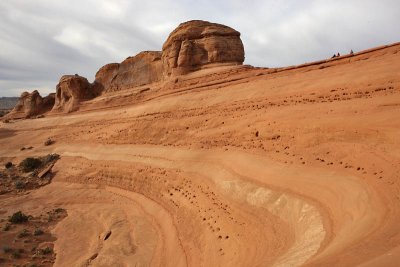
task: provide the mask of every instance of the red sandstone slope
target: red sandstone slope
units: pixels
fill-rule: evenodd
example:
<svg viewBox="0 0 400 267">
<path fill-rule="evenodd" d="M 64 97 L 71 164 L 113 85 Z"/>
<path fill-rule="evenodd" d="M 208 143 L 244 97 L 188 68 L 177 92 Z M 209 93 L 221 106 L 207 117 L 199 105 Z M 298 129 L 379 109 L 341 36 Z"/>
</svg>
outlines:
<svg viewBox="0 0 400 267">
<path fill-rule="evenodd" d="M 400 235 L 398 224 L 400 217 L 400 97 L 400 45 L 396 44 L 351 56 L 283 69 L 265 69 L 232 65 L 199 70 L 167 81 L 111 92 L 81 103 L 79 111 L 68 115 L 55 115 L 33 121 L 29 120 L 0 125 L 1 162 L 52 152 L 60 153 L 61 157 L 54 168 L 56 175 L 52 184 L 28 195 L 0 200 L 6 215 L 17 208 L 35 212 L 43 206 L 61 202 L 70 215 L 56 227 L 56 266 L 91 264 L 95 266 L 111 266 L 135 264 L 149 266 L 395 266 L 400 260 Z M 53 146 L 45 147 L 42 142 L 49 137 L 57 141 Z M 30 151 L 19 151 L 20 146 L 34 146 Z M 106 241 L 102 237 L 110 231 L 112 235 Z"/>
</svg>

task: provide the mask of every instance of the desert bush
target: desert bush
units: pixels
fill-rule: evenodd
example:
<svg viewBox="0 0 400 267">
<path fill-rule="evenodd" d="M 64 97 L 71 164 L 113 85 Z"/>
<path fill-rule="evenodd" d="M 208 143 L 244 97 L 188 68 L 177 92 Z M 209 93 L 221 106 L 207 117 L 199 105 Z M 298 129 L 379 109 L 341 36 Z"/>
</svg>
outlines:
<svg viewBox="0 0 400 267">
<path fill-rule="evenodd" d="M 35 228 L 34 235 L 37 236 L 42 235 L 44 233 L 41 229 L 37 228 L 36 230 Z"/>
<path fill-rule="evenodd" d="M 57 154 L 48 154 L 48 155 L 44 157 L 42 161 L 44 166 L 45 165 L 46 165 L 51 162 L 58 160 L 61 157 Z"/>
<path fill-rule="evenodd" d="M 40 254 L 46 255 L 49 254 L 53 253 L 53 249 L 49 247 L 45 247 L 47 248 L 41 249 L 39 250 Z"/>
<path fill-rule="evenodd" d="M 15 213 L 9 218 L 9 222 L 16 224 L 21 223 L 27 222 L 28 220 L 28 216 L 23 213 L 20 211 L 19 211 Z"/>
<path fill-rule="evenodd" d="M 12 167 L 13 165 L 13 163 L 12 162 L 8 162 L 5 164 L 5 168 L 8 169 Z"/>
<path fill-rule="evenodd" d="M 18 234 L 18 238 L 21 238 L 29 236 L 29 231 L 26 229 L 24 229 Z"/>
<path fill-rule="evenodd" d="M 3 249 L 4 254 L 5 253 L 9 253 L 13 251 L 13 249 L 7 246 L 4 246 Z"/>
<path fill-rule="evenodd" d="M 17 259 L 21 258 L 20 252 L 16 251 L 13 251 L 12 253 L 12 257 L 15 259 Z"/>
<path fill-rule="evenodd" d="M 15 181 L 15 188 L 18 189 L 24 189 L 26 185 L 25 184 L 25 183 L 21 181 L 17 181 L 16 183 Z"/>
<path fill-rule="evenodd" d="M 30 172 L 38 168 L 42 165 L 42 161 L 40 159 L 36 158 L 29 157 L 25 159 L 20 163 L 20 167 L 21 167 L 23 172 Z"/>
<path fill-rule="evenodd" d="M 3 231 L 9 231 L 10 229 L 10 224 L 8 223 L 3 227 Z"/>
</svg>

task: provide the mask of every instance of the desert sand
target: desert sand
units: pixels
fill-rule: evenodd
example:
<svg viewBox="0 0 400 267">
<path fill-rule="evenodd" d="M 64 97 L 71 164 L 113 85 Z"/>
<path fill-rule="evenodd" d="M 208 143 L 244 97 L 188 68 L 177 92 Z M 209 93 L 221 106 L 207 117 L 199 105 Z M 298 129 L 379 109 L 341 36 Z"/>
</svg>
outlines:
<svg viewBox="0 0 400 267">
<path fill-rule="evenodd" d="M 18 209 L 34 215 L 46 207 L 62 206 L 69 214 L 53 228 L 56 258 L 54 266 L 363 266 L 400 266 L 400 44 L 393 44 L 357 54 L 293 67 L 272 69 L 240 65 L 220 64 L 181 75 L 173 82 L 155 82 L 118 91 L 113 90 L 81 103 L 78 111 L 66 114 L 50 113 L 43 118 L 11 121 L 0 125 L 1 163 L 54 153 L 61 156 L 53 168 L 55 176 L 50 184 L 25 194 L 1 198 L 1 212 L 8 215 Z M 49 137 L 56 142 L 49 146 L 42 145 Z M 19 150 L 23 146 L 33 146 L 30 150 Z"/>
</svg>

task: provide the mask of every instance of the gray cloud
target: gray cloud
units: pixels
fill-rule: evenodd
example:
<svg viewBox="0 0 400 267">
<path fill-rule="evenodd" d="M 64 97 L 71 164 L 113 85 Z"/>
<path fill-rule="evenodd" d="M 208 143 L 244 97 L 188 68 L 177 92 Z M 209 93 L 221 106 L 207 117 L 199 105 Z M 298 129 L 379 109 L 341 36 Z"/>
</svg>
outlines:
<svg viewBox="0 0 400 267">
<path fill-rule="evenodd" d="M 400 3 L 396 0 L 355 0 L 351 1 L 339 0 L 322 1 L 314 0 L 297 1 L 293 0 L 213 1 L 208 0 L 192 1 L 171 1 L 87 0 L 37 0 L 33 1 L 21 0 L 1 0 L 0 5 L 0 96 L 18 95 L 23 91 L 37 89 L 43 94 L 54 91 L 58 80 L 62 75 L 78 73 L 92 81 L 97 70 L 106 63 L 118 62 L 143 50 L 160 50 L 169 33 L 181 22 L 193 19 L 201 19 L 224 24 L 241 31 L 246 53 L 246 64 L 271 67 L 298 64 L 329 57 L 335 52 L 346 53 L 351 49 L 356 51 L 384 44 L 400 41 L 400 33 L 398 29 L 400 14 Z"/>
</svg>

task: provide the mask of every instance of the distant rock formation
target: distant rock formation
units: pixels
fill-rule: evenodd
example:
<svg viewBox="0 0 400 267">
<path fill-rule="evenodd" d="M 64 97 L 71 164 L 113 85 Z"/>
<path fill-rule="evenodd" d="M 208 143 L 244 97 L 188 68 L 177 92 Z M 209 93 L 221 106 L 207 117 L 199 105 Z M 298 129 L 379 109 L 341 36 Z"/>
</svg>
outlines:
<svg viewBox="0 0 400 267">
<path fill-rule="evenodd" d="M 197 20 L 181 23 L 169 36 L 163 46 L 162 51 L 144 51 L 119 63 L 111 63 L 100 68 L 96 74 L 93 84 L 89 83 L 87 79 L 78 75 L 68 75 L 62 76 L 56 88 L 56 93 L 53 107 L 51 111 L 55 113 L 62 112 L 72 112 L 78 110 L 81 102 L 92 99 L 104 93 L 128 89 L 156 82 L 167 81 L 174 77 L 219 64 L 242 64 L 244 60 L 244 48 L 238 31 L 224 25 Z M 45 110 L 51 101 L 43 100 L 35 90 L 32 94 L 26 93 L 21 97 L 20 102 L 14 113 L 30 117 L 42 110 L 41 105 L 46 105 Z"/>
<path fill-rule="evenodd" d="M 112 91 L 117 91 L 123 88 L 129 88 L 143 85 L 159 81 L 162 79 L 162 71 L 161 52 L 157 51 L 144 51 L 133 57 L 129 57 L 120 64 L 116 63 L 108 64 L 99 69 L 96 75 L 95 84 L 107 92 Z"/>
<path fill-rule="evenodd" d="M 0 110 L 12 110 L 14 108 L 17 103 L 19 99 L 19 97 L 0 97 Z"/>
<path fill-rule="evenodd" d="M 140 53 L 133 57 L 129 57 L 120 64 L 116 63 L 108 64 L 100 68 L 96 74 L 96 78 L 94 84 L 98 91 L 108 92 L 121 90 L 169 79 L 172 76 L 182 75 L 216 63 L 235 64 L 242 64 L 244 60 L 244 50 L 239 32 L 229 27 L 219 24 L 212 23 L 205 21 L 195 20 L 180 24 L 169 36 L 163 47 L 162 52 L 158 51 L 145 51 Z"/>
<path fill-rule="evenodd" d="M 97 96 L 99 93 L 96 88 L 91 85 L 86 78 L 78 75 L 65 75 L 61 77 L 61 78 L 56 88 L 56 92 L 55 103 L 52 112 L 72 112 L 77 110 L 81 101 L 89 100 Z"/>
<path fill-rule="evenodd" d="M 12 111 L 8 114 L 6 116 L 7 119 L 13 119 L 28 118 L 36 116 L 44 113 L 50 111 L 53 106 L 55 102 L 55 94 L 53 93 L 43 98 L 42 98 L 37 90 L 35 90 L 31 93 L 27 92 L 23 92 L 20 97 L 16 105 Z"/>
<path fill-rule="evenodd" d="M 229 27 L 220 24 L 212 23 L 205 21 L 195 20 L 180 24 L 169 36 L 163 46 L 162 53 L 163 71 L 165 77 L 185 74 L 192 71 L 197 70 L 206 65 L 214 63 L 223 63 L 242 64 L 244 60 L 244 49 L 239 32 Z"/>
</svg>

